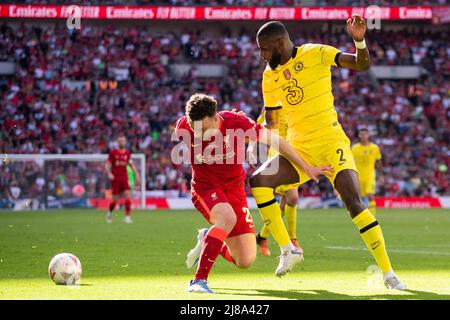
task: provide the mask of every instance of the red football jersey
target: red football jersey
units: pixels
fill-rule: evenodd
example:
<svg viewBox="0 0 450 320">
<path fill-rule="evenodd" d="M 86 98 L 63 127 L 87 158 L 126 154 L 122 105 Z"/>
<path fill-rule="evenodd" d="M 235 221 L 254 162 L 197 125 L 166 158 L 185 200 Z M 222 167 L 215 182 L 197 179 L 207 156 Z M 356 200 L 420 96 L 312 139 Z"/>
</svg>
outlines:
<svg viewBox="0 0 450 320">
<path fill-rule="evenodd" d="M 131 154 L 128 150 L 124 150 L 114 149 L 109 153 L 108 162 L 112 163 L 111 164 L 111 168 L 112 166 L 111 172 L 114 176 L 114 180 L 115 180 L 119 181 L 128 180 L 127 167 L 128 164 L 131 158 Z"/>
<path fill-rule="evenodd" d="M 190 163 L 192 166 L 192 185 L 199 184 L 214 184 L 222 186 L 229 182 L 245 179 L 245 172 L 242 166 L 245 160 L 245 140 L 243 136 L 254 141 L 258 140 L 260 135 L 260 131 L 263 127 L 252 119 L 234 112 L 222 111 L 217 113 L 221 120 L 218 131 L 209 141 L 201 141 L 200 138 L 194 138 L 194 133 L 185 115 L 176 122 L 175 129 L 175 133 L 181 141 L 188 145 L 190 151 L 189 155 Z"/>
</svg>

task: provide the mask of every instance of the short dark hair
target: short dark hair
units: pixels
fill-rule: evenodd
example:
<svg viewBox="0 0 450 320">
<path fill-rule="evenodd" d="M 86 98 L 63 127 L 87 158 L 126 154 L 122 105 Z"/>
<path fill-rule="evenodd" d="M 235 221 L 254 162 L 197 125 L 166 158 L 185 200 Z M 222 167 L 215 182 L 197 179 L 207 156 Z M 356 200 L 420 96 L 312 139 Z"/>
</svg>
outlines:
<svg viewBox="0 0 450 320">
<path fill-rule="evenodd" d="M 257 37 L 282 37 L 289 34 L 284 24 L 278 21 L 270 21 L 261 26 L 257 33 Z"/>
<path fill-rule="evenodd" d="M 196 93 L 190 97 L 186 104 L 185 113 L 189 121 L 196 121 L 204 119 L 206 117 L 212 117 L 216 114 L 217 108 L 217 101 L 211 96 L 199 93 Z"/>
</svg>

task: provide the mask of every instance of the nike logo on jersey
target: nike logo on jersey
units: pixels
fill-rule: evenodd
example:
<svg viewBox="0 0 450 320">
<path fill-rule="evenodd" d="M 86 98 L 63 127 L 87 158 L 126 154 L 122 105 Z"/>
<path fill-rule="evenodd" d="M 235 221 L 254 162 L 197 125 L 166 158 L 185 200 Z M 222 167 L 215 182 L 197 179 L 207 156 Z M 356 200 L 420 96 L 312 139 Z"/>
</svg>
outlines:
<svg viewBox="0 0 450 320">
<path fill-rule="evenodd" d="M 344 161 L 343 161 L 339 163 L 339 167 L 340 166 L 346 162 Z"/>
</svg>

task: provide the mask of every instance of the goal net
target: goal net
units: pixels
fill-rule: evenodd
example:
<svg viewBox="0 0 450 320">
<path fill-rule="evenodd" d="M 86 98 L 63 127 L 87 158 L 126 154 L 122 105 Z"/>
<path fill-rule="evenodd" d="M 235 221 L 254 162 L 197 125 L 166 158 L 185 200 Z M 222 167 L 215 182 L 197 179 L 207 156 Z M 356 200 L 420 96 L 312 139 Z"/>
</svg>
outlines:
<svg viewBox="0 0 450 320">
<path fill-rule="evenodd" d="M 104 167 L 108 154 L 3 154 L 0 164 L 0 209 L 27 210 L 39 210 L 55 208 L 91 208 L 106 209 L 112 196 L 110 183 Z M 141 184 L 132 186 L 132 207 L 145 209 L 145 154 L 132 154 L 131 158 L 141 177 Z M 129 178 L 131 183 L 133 179 L 132 174 Z"/>
</svg>

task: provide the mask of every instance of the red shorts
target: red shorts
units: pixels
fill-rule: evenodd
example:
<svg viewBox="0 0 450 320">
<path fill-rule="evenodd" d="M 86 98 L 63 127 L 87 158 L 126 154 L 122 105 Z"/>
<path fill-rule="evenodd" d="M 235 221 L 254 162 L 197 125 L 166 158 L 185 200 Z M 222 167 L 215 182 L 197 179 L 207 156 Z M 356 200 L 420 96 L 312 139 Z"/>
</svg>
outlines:
<svg viewBox="0 0 450 320">
<path fill-rule="evenodd" d="M 240 181 L 224 186 L 220 186 L 196 184 L 192 189 L 192 201 L 195 207 L 206 219 L 211 224 L 210 211 L 217 203 L 229 203 L 232 207 L 236 215 L 237 219 L 236 225 L 228 235 L 228 237 L 232 237 L 248 233 L 255 233 L 253 220 L 248 207 L 246 195 L 244 187 L 244 181 Z"/>
<path fill-rule="evenodd" d="M 112 194 L 115 195 L 119 195 L 125 191 L 130 190 L 130 186 L 129 185 L 128 180 L 110 180 L 111 184 Z"/>
</svg>

